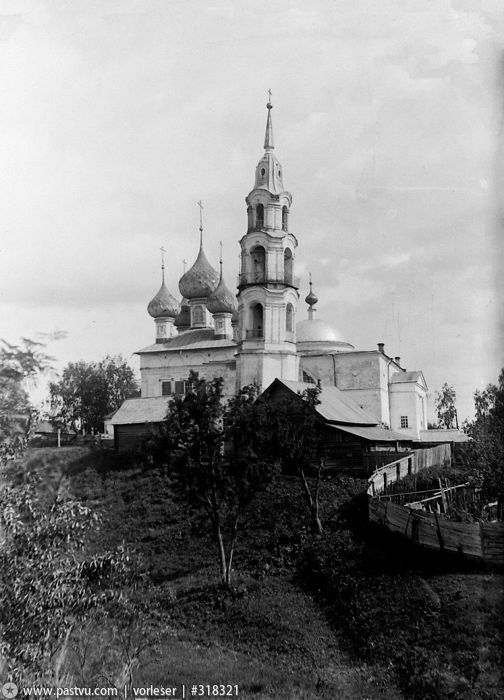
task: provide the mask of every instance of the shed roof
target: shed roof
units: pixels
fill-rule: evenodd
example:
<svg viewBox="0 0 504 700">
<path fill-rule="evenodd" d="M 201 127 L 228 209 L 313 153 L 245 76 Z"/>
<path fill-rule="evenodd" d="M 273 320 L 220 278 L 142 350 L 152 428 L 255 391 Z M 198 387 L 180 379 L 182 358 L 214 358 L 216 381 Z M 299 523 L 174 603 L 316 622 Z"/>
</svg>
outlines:
<svg viewBox="0 0 504 700">
<path fill-rule="evenodd" d="M 352 434 L 370 441 L 377 442 L 394 442 L 401 441 L 412 442 L 413 438 L 409 436 L 383 428 L 379 426 L 359 426 L 337 425 L 331 425 L 327 427 L 343 431 L 347 433 Z"/>
<path fill-rule="evenodd" d="M 166 416 L 168 408 L 168 403 L 171 397 L 163 396 L 158 397 L 126 399 L 110 420 L 111 425 L 118 425 L 144 423 L 151 423 L 162 422 Z"/>
<path fill-rule="evenodd" d="M 315 408 L 316 412 L 326 421 L 334 423 L 338 423 L 357 425 L 377 425 L 376 419 L 362 409 L 349 397 L 344 394 L 345 393 L 333 386 L 321 386 L 322 390 L 318 398 L 320 402 Z M 264 391 L 269 392 L 274 391 L 275 383 L 279 383 L 275 386 L 283 386 L 295 394 L 299 394 L 307 389 L 314 388 L 314 384 L 288 380 L 277 379 Z"/>
<path fill-rule="evenodd" d="M 173 337 L 168 339 L 163 343 L 156 343 L 139 350 L 135 354 L 167 352 L 173 351 L 202 349 L 232 347 L 236 346 L 235 340 L 229 339 L 215 339 L 214 328 L 204 328 L 200 329 L 194 329 L 185 331 Z"/>
</svg>

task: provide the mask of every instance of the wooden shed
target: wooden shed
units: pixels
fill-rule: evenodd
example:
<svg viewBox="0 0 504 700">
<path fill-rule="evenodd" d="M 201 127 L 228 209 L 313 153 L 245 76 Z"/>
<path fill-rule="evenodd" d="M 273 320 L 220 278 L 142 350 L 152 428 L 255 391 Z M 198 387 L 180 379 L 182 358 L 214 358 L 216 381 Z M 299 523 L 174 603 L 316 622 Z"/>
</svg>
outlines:
<svg viewBox="0 0 504 700">
<path fill-rule="evenodd" d="M 377 424 L 375 419 L 358 406 L 355 402 L 336 387 L 332 386 L 322 386 L 319 398 L 320 403 L 314 407 L 319 421 L 327 467 L 331 469 L 369 474 L 378 466 L 391 461 L 411 450 L 412 439 L 400 433 L 396 433 Z M 262 394 L 274 400 L 297 397 L 302 402 L 301 395 L 305 389 L 313 388 L 314 384 L 276 379 Z"/>
<path fill-rule="evenodd" d="M 157 397 L 126 399 L 109 421 L 114 430 L 114 443 L 116 450 L 123 452 L 128 451 L 134 451 L 140 448 L 145 438 L 160 424 L 164 421 L 168 410 L 168 404 L 171 397 L 161 396 Z"/>
</svg>

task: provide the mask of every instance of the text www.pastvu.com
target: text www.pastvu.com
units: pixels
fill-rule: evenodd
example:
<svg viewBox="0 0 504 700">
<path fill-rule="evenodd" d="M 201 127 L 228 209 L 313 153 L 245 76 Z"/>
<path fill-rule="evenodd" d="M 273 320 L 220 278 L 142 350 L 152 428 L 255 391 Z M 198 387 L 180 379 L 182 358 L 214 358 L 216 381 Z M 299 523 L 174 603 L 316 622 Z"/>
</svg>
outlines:
<svg viewBox="0 0 504 700">
<path fill-rule="evenodd" d="M 119 695 L 118 688 L 114 687 L 63 687 L 35 686 L 19 688 L 14 682 L 7 682 L 0 689 L 0 700 L 18 700 L 22 697 L 42 698 L 93 697 L 116 697 Z M 131 688 L 129 694 L 127 686 L 124 689 L 124 693 L 120 693 L 125 697 L 144 697 L 148 698 L 153 697 L 166 698 L 185 697 L 184 687 L 179 694 L 180 689 L 176 687 L 151 687 L 145 688 Z"/>
</svg>

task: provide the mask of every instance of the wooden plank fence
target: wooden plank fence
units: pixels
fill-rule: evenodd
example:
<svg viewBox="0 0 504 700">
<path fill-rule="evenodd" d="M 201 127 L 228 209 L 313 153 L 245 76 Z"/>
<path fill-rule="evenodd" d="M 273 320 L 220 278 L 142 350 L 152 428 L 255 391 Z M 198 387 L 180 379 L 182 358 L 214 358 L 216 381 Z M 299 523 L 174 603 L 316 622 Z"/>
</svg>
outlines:
<svg viewBox="0 0 504 700">
<path fill-rule="evenodd" d="M 398 481 L 405 476 L 433 466 L 449 466 L 451 462 L 451 452 L 450 445 L 444 444 L 435 447 L 417 450 L 376 470 L 368 480 L 369 512 L 369 521 L 384 525 L 389 531 L 399 533 L 419 545 L 428 549 L 461 554 L 466 557 L 482 560 L 492 564 L 504 564 L 504 522 L 458 522 L 446 519 L 436 512 L 427 512 L 418 508 L 420 492 L 408 494 L 398 494 L 399 499 L 383 497 L 383 491 L 392 483 Z M 432 491 L 432 499 L 447 495 L 442 490 Z M 423 500 L 430 500 L 431 494 L 425 492 Z M 403 502 L 409 494 L 410 499 L 409 504 Z M 398 499 L 404 503 L 392 502 Z"/>
<path fill-rule="evenodd" d="M 381 499 L 375 498 L 369 500 L 369 510 L 370 520 L 376 523 L 384 525 L 389 531 L 399 533 L 419 545 L 428 549 L 456 553 L 472 558 L 483 560 L 493 564 L 504 564 L 504 523 L 500 522 L 485 523 L 479 522 L 465 523 L 446 520 L 435 513 L 429 513 Z"/>
</svg>

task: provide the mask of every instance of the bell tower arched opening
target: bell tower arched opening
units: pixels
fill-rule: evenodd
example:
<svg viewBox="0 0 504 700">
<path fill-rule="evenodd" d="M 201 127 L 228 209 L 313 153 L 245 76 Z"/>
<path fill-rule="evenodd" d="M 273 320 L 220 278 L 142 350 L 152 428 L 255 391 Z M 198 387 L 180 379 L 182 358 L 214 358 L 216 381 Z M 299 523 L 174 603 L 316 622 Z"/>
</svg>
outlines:
<svg viewBox="0 0 504 700">
<path fill-rule="evenodd" d="M 264 205 L 259 203 L 256 207 L 256 229 L 260 229 L 264 227 Z"/>
<path fill-rule="evenodd" d="M 259 303 L 255 303 L 251 308 L 251 317 L 252 327 L 250 331 L 250 336 L 254 338 L 263 338 L 263 306 Z"/>
<path fill-rule="evenodd" d="M 252 270 L 252 282 L 264 282 L 266 279 L 266 252 L 263 246 L 258 245 L 251 250 Z"/>
</svg>

